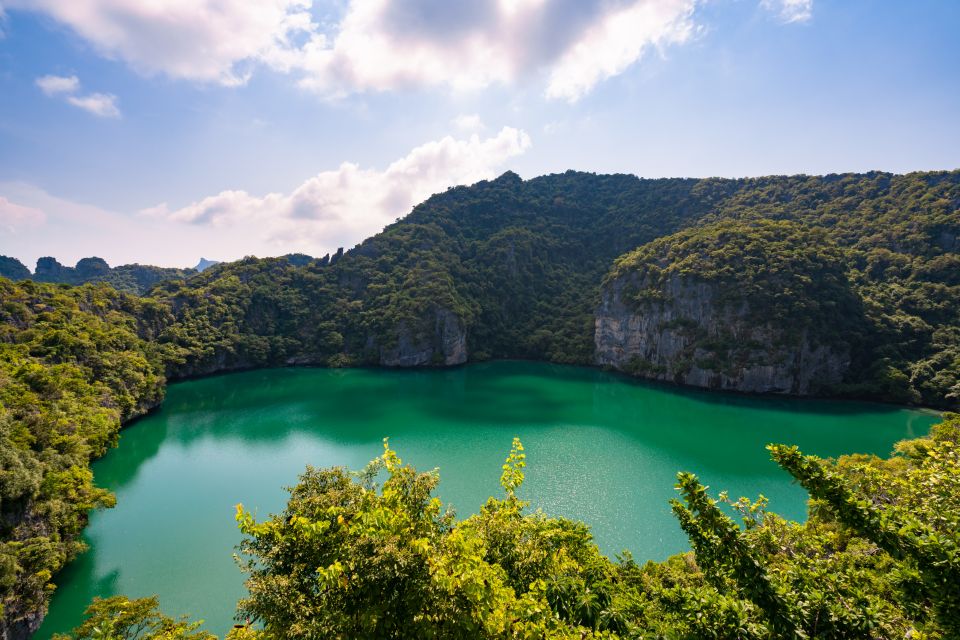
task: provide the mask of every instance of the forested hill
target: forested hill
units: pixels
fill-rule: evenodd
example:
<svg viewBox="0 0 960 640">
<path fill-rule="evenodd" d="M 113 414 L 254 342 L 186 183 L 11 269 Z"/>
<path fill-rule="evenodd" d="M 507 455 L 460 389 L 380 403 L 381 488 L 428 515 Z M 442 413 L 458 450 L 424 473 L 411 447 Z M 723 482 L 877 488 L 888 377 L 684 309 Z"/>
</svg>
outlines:
<svg viewBox="0 0 960 640">
<path fill-rule="evenodd" d="M 960 386 L 960 171 L 897 175 L 883 173 L 706 180 L 678 179 L 644 180 L 625 175 L 599 175 L 571 172 L 523 181 L 515 174 L 434 195 L 399 222 L 342 255 L 295 268 L 276 260 L 243 260 L 179 283 L 166 283 L 153 294 L 171 300 L 180 321 L 167 338 L 182 347 L 183 361 L 170 369 L 177 376 L 230 368 L 285 363 L 417 365 L 503 357 L 534 358 L 585 364 L 594 363 L 595 316 L 602 284 L 618 256 L 684 229 L 728 221 L 725 238 L 699 248 L 677 277 L 706 278 L 694 266 L 708 263 L 730 274 L 728 288 L 767 263 L 806 265 L 796 278 L 811 282 L 791 304 L 796 310 L 841 302 L 857 310 L 830 322 L 842 337 L 846 364 L 838 384 L 816 391 L 956 407 Z M 789 220 L 838 248 L 834 255 L 843 283 L 821 282 L 817 266 L 791 255 L 806 249 L 795 242 L 765 240 L 754 224 L 757 219 Z M 736 252 L 751 243 L 764 245 L 763 255 Z M 753 286 L 781 287 L 777 281 Z"/>
<path fill-rule="evenodd" d="M 39 624 L 57 572 L 83 547 L 78 538 L 89 510 L 111 498 L 93 485 L 88 463 L 115 442 L 121 423 L 160 403 L 165 380 L 233 369 L 284 364 L 418 366 L 507 357 L 617 366 L 634 374 L 726 388 L 750 388 L 762 370 L 787 393 L 837 394 L 950 408 L 960 406 L 960 171 L 895 175 L 880 173 L 725 180 L 662 179 L 571 172 L 523 181 L 513 173 L 433 196 L 400 221 L 347 252 L 314 260 L 299 255 L 221 264 L 185 279 L 163 280 L 142 297 L 117 291 L 106 283 L 75 286 L 0 280 L 0 609 L 5 637 L 22 637 Z M 790 362 L 822 364 L 830 374 L 814 389 Z M 674 347 L 670 361 L 650 360 L 648 346 L 666 340 Z M 735 319 L 736 332 L 722 332 L 727 318 Z M 646 327 L 651 308 L 663 322 Z"/>
<path fill-rule="evenodd" d="M 39 258 L 33 273 L 22 263 L 14 258 L 0 255 L 0 276 L 16 281 L 30 279 L 38 282 L 59 283 L 77 285 L 93 282 L 105 282 L 119 291 L 136 294 L 144 294 L 158 282 L 169 279 L 182 279 L 198 272 L 194 269 L 165 268 L 150 265 L 130 264 L 112 267 L 101 258 L 91 257 L 80 259 L 74 267 L 65 266 L 51 256 Z"/>
</svg>

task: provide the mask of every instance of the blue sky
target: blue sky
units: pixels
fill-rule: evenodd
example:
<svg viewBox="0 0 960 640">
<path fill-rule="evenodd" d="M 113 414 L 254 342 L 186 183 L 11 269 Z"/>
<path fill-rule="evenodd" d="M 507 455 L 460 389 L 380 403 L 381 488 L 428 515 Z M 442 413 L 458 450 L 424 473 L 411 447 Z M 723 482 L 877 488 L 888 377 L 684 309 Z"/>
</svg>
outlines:
<svg viewBox="0 0 960 640">
<path fill-rule="evenodd" d="M 69 264 L 95 254 L 114 264 L 136 262 L 190 266 L 201 256 L 223 259 L 301 251 L 316 255 L 354 244 L 403 214 L 431 193 L 513 170 L 525 178 L 568 169 L 660 176 L 728 176 L 880 170 L 901 171 L 960 168 L 960 2 L 947 0 L 517 0 L 338 0 L 0 0 L 0 251 L 32 266 L 38 256 L 52 255 Z"/>
</svg>

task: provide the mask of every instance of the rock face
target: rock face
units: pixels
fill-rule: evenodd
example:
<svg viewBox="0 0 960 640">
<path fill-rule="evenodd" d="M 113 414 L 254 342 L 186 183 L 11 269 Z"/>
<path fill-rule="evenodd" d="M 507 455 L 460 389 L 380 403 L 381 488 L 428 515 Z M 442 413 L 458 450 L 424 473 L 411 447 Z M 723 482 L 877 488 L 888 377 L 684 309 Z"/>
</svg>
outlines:
<svg viewBox="0 0 960 640">
<path fill-rule="evenodd" d="M 412 331 L 408 325 L 402 323 L 397 329 L 397 345 L 390 348 L 380 347 L 380 365 L 391 367 L 410 367 L 428 365 L 457 365 L 467 361 L 466 333 L 458 316 L 447 309 L 438 309 L 434 312 L 432 332 L 419 335 Z"/>
<path fill-rule="evenodd" d="M 65 267 L 54 258 L 49 256 L 38 258 L 34 273 L 34 279 L 40 282 L 68 282 L 72 269 Z"/>
<path fill-rule="evenodd" d="M 217 265 L 220 262 L 212 260 L 209 260 L 203 257 L 201 257 L 198 263 L 194 268 L 197 272 L 202 272 L 210 267 Z"/>
<path fill-rule="evenodd" d="M 797 336 L 788 335 L 788 328 L 757 321 L 745 305 L 732 308 L 717 301 L 716 287 L 709 283 L 685 280 L 676 274 L 660 287 L 661 296 L 639 304 L 628 299 L 629 293 L 649 286 L 648 282 L 638 280 L 636 275 L 629 274 L 608 282 L 602 291 L 600 304 L 595 315 L 595 363 L 643 377 L 706 388 L 746 392 L 806 395 L 841 381 L 851 361 L 847 350 L 816 343 L 804 330 Z"/>
<path fill-rule="evenodd" d="M 25 615 L 19 620 L 15 622 L 9 623 L 4 622 L 0 628 L 0 639 L 5 640 L 29 640 L 41 625 L 45 616 L 45 612 L 39 610 Z"/>
</svg>

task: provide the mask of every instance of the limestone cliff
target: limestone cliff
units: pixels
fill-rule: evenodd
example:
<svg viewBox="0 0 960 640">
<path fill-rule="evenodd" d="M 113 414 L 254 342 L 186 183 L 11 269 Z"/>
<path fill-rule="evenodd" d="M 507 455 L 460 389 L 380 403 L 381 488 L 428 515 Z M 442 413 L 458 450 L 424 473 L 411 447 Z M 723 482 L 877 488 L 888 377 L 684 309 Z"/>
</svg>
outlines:
<svg viewBox="0 0 960 640">
<path fill-rule="evenodd" d="M 716 300 L 716 287 L 708 283 L 684 281 L 674 276 L 663 290 L 668 295 L 664 300 L 647 304 L 639 310 L 624 302 L 624 291 L 632 288 L 627 279 L 616 280 L 605 287 L 595 321 L 596 363 L 643 377 L 707 388 L 759 393 L 779 393 L 806 395 L 841 381 L 850 361 L 848 352 L 812 342 L 806 331 L 794 339 L 787 339 L 782 328 L 770 323 L 755 324 L 746 306 L 735 309 L 719 305 Z"/>
<path fill-rule="evenodd" d="M 416 332 L 412 330 L 408 324 L 402 322 L 397 328 L 397 345 L 390 347 L 379 347 L 379 361 L 382 366 L 395 367 L 406 367 L 430 365 L 457 365 L 467 361 L 466 333 L 459 317 L 451 311 L 444 309 L 437 309 L 433 315 L 432 330 Z"/>
<path fill-rule="evenodd" d="M 842 382 L 851 362 L 851 342 L 856 336 L 862 317 L 860 302 L 846 281 L 842 256 L 827 239 L 786 223 L 755 222 L 749 223 L 725 222 L 654 241 L 619 259 L 601 290 L 601 301 L 595 313 L 595 362 L 642 377 L 714 389 L 804 395 L 823 392 Z"/>
</svg>

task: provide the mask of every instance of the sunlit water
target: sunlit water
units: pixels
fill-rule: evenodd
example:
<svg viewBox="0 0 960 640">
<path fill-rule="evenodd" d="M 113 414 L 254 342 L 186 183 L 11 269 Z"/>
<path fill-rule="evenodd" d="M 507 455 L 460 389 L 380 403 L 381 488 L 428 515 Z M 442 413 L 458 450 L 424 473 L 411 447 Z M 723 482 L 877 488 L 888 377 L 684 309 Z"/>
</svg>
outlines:
<svg viewBox="0 0 960 640">
<path fill-rule="evenodd" d="M 380 453 L 385 436 L 403 459 L 422 469 L 440 468 L 440 497 L 465 515 L 475 512 L 488 496 L 498 493 L 500 469 L 514 435 L 521 436 L 529 457 L 521 495 L 546 512 L 587 521 L 603 551 L 611 556 L 626 548 L 638 559 L 662 559 L 688 546 L 668 507 L 677 470 L 694 471 L 717 492 L 770 498 L 771 509 L 794 519 L 804 518 L 806 494 L 770 461 L 764 447 L 769 442 L 797 443 L 804 451 L 828 457 L 851 452 L 887 454 L 896 440 L 925 434 L 938 417 L 929 413 L 871 404 L 761 398 L 684 390 L 640 383 L 596 370 L 525 362 L 496 362 L 447 370 L 283 369 L 231 374 L 173 385 L 161 410 L 123 431 L 119 448 L 94 465 L 97 483 L 117 493 L 118 507 L 94 514 L 85 535 L 91 549 L 56 578 L 59 586 L 39 639 L 72 628 L 93 596 L 159 594 L 163 610 L 170 615 L 189 613 L 206 621 L 205 628 L 222 635 L 233 623 L 234 602 L 243 595 L 243 577 L 231 557 L 240 536 L 233 519 L 237 502 L 264 515 L 283 510 L 286 492 L 306 465 L 358 468 Z"/>
</svg>

